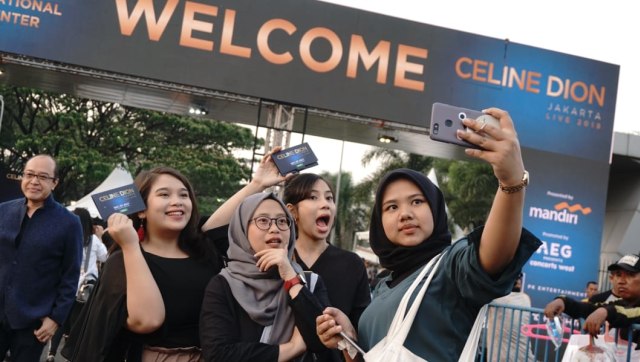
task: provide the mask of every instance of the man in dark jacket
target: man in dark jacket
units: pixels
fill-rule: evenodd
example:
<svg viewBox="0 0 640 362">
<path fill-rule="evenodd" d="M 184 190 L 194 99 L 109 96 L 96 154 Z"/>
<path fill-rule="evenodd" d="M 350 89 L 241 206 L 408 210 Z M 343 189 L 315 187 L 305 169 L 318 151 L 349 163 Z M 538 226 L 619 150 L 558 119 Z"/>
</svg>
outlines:
<svg viewBox="0 0 640 362">
<path fill-rule="evenodd" d="M 589 303 L 605 303 L 616 300 L 620 299 L 617 289 L 618 287 L 614 280 L 614 276 L 613 272 L 609 272 L 609 278 L 611 289 L 608 290 L 601 293 L 596 294 L 588 298 Z M 613 263 L 610 267 L 612 267 L 617 263 Z"/>
<path fill-rule="evenodd" d="M 626 340 L 628 336 L 628 327 L 632 324 L 640 323 L 640 256 L 631 254 L 624 256 L 617 262 L 608 267 L 613 277 L 613 284 L 618 295 L 621 299 L 612 302 L 602 303 L 580 302 L 564 296 L 560 296 L 545 306 L 544 315 L 550 318 L 563 312 L 574 318 L 586 318 L 583 328 L 592 335 L 597 335 L 602 325 L 606 320 L 613 328 L 621 328 L 620 337 Z M 636 333 L 633 337 L 634 342 L 640 342 L 640 335 Z"/>
<path fill-rule="evenodd" d="M 82 232 L 79 219 L 56 201 L 51 194 L 58 183 L 56 161 L 48 155 L 37 155 L 27 162 L 22 177 L 21 188 L 25 197 L 0 204 L 0 361 L 9 350 L 13 361 L 38 361 L 44 346 L 67 317 L 75 298 L 82 255 Z"/>
</svg>

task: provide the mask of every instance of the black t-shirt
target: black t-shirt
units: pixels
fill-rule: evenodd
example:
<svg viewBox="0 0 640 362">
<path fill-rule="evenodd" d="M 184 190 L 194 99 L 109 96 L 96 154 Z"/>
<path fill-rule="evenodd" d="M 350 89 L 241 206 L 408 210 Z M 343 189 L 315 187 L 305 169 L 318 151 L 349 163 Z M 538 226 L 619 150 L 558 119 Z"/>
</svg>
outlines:
<svg viewBox="0 0 640 362">
<path fill-rule="evenodd" d="M 77 322 L 72 327 L 69 338 L 62 351 L 63 356 L 74 361 L 122 361 L 126 358 L 130 361 L 139 361 L 141 352 L 141 346 L 145 344 L 164 347 L 182 347 L 199 346 L 199 316 L 205 289 L 210 279 L 220 271 L 223 266 L 221 261 L 226 253 L 226 246 L 215 245 L 212 259 L 205 262 L 196 257 L 173 259 L 142 252 L 162 295 L 166 311 L 165 322 L 161 328 L 153 333 L 144 335 L 132 333 L 125 328 L 127 315 L 126 306 L 126 278 L 122 253 L 118 250 L 112 253 L 105 264 L 98 282 L 91 297 L 82 310 Z M 208 241 L 214 243 L 219 235 L 215 233 L 205 232 Z"/>
<path fill-rule="evenodd" d="M 162 295 L 165 308 L 165 320 L 163 326 L 155 332 L 144 337 L 145 344 L 169 348 L 195 346 L 199 346 L 199 336 L 198 332 L 200 308 L 202 304 L 205 289 L 211 278 L 218 273 L 219 269 L 213 267 L 197 261 L 193 258 L 165 258 L 142 251 Z"/>
<path fill-rule="evenodd" d="M 328 245 L 327 249 L 322 253 L 313 265 L 309 268 L 295 252 L 295 261 L 305 270 L 310 270 L 321 276 L 327 289 L 330 303 L 334 307 L 338 308 L 349 317 L 355 329 L 357 329 L 359 319 L 364 310 L 369 304 L 371 300 L 370 288 L 366 269 L 362 260 L 357 254 L 336 247 L 332 245 Z"/>
</svg>

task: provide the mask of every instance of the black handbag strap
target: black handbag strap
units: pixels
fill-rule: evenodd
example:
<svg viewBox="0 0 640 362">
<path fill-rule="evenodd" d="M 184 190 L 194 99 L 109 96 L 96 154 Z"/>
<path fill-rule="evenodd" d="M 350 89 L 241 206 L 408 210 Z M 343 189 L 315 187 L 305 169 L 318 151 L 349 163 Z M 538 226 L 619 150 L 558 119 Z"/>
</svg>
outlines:
<svg viewBox="0 0 640 362">
<path fill-rule="evenodd" d="M 90 253 L 93 240 L 93 236 L 91 236 L 90 235 L 88 244 L 85 247 L 84 259 L 83 270 L 82 270 L 86 275 L 90 257 L 89 253 Z"/>
</svg>

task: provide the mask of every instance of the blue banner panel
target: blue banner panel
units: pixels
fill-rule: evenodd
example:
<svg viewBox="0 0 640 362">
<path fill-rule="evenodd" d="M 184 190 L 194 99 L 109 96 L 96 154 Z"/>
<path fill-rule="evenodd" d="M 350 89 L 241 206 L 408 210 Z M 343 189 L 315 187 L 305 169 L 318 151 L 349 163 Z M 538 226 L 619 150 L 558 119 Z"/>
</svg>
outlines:
<svg viewBox="0 0 640 362">
<path fill-rule="evenodd" d="M 269 99 L 387 120 L 428 128 L 432 103 L 439 102 L 477 109 L 492 106 L 508 109 L 516 120 L 522 144 L 530 148 L 607 162 L 610 154 L 619 66 L 528 46 L 311 0 L 205 0 L 195 1 L 165 0 L 55 1 L 33 0 L 0 0 L 0 51 L 133 76 Z"/>
<path fill-rule="evenodd" d="M 583 299 L 586 282 L 593 280 L 597 280 L 602 232 L 606 205 L 606 187 L 608 180 L 608 165 L 602 163 L 582 159 L 526 149 L 523 153 L 526 167 L 530 173 L 531 183 L 527 190 L 524 212 L 524 225 L 544 242 L 538 250 L 530 259 L 523 270 L 525 275 L 523 286 L 524 291 L 531 296 L 534 307 L 543 307 L 557 295 L 564 294 L 577 299 Z"/>
</svg>

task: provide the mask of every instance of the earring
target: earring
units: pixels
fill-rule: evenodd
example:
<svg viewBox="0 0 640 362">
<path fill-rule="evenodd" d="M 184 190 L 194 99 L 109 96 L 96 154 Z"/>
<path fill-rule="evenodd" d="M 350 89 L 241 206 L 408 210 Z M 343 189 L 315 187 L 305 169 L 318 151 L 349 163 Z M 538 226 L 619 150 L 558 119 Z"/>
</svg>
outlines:
<svg viewBox="0 0 640 362">
<path fill-rule="evenodd" d="M 140 226 L 137 230 L 138 237 L 140 242 L 142 242 L 144 239 L 145 235 L 145 231 L 143 226 L 141 224 Z"/>
<path fill-rule="evenodd" d="M 145 236 L 144 221 L 144 219 L 141 219 L 141 222 L 139 227 L 137 230 L 138 237 L 140 242 L 141 242 L 144 240 Z"/>
</svg>

